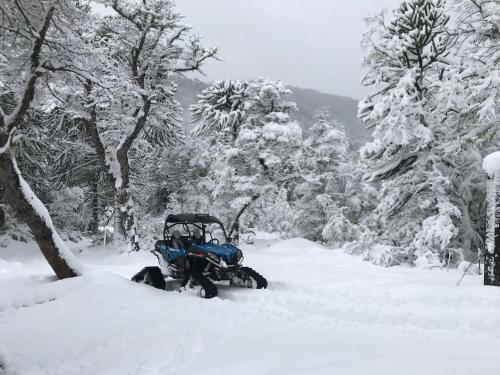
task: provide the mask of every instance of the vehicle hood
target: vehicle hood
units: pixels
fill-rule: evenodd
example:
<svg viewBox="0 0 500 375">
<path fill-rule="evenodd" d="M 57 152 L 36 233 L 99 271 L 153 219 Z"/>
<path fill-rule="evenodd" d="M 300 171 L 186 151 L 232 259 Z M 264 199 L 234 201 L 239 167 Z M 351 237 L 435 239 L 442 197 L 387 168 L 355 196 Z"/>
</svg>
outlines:
<svg viewBox="0 0 500 375">
<path fill-rule="evenodd" d="M 228 243 L 219 245 L 210 243 L 208 244 L 196 245 L 196 249 L 202 250 L 203 251 L 212 253 L 219 256 L 227 263 L 233 263 L 237 262 L 237 253 L 239 249 L 233 245 Z"/>
</svg>

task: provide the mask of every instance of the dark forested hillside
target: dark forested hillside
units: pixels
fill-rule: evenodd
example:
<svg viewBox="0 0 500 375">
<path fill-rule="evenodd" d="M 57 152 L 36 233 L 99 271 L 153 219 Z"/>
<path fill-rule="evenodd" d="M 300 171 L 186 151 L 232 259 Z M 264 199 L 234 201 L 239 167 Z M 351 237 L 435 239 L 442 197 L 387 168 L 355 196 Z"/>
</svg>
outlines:
<svg viewBox="0 0 500 375">
<path fill-rule="evenodd" d="M 297 104 L 299 111 L 295 116 L 306 133 L 314 123 L 314 115 L 321 110 L 325 110 L 329 112 L 334 120 L 338 120 L 344 124 L 346 129 L 346 133 L 353 147 L 359 146 L 370 140 L 370 132 L 360 124 L 357 118 L 357 101 L 352 98 L 323 93 L 312 89 L 307 89 L 289 86 L 292 91 L 289 99 Z M 201 91 L 210 85 L 197 79 L 181 78 L 178 81 L 178 99 L 181 105 L 184 109 L 184 119 L 188 127 L 192 127 L 191 123 L 190 114 L 188 110 L 189 106 L 197 101 L 197 96 Z"/>
</svg>

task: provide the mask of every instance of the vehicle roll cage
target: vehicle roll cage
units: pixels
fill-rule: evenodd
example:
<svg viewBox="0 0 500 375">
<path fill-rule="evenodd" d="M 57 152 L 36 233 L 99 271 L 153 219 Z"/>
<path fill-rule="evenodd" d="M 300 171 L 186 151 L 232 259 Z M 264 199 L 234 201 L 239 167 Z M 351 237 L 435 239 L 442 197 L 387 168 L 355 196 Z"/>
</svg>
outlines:
<svg viewBox="0 0 500 375">
<path fill-rule="evenodd" d="M 206 238 L 206 228 L 207 224 L 218 224 L 222 230 L 225 238 L 228 242 L 228 238 L 224 226 L 220 220 L 213 216 L 206 214 L 181 214 L 177 215 L 168 215 L 165 221 L 163 236 L 164 236 L 164 240 L 167 240 L 170 233 L 170 229 L 177 225 L 181 225 L 191 238 L 192 234 L 189 225 L 192 225 L 202 231 L 203 238 L 207 239 Z"/>
</svg>

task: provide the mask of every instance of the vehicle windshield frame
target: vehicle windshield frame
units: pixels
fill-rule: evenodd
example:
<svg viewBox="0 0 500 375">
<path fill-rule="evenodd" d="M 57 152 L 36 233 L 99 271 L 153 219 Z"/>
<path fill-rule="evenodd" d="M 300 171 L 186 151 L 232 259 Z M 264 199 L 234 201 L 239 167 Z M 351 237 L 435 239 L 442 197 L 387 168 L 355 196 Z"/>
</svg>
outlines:
<svg viewBox="0 0 500 375">
<path fill-rule="evenodd" d="M 214 224 L 219 226 L 222 231 L 224 239 L 227 244 L 228 238 L 223 224 L 219 220 L 199 221 L 179 221 L 175 220 L 169 221 L 168 218 L 165 222 L 164 231 L 164 240 L 170 239 L 174 227 L 179 226 L 183 227 L 185 234 L 186 232 L 191 239 L 193 236 L 190 226 L 193 226 L 198 229 L 201 230 L 205 243 L 208 243 L 207 238 L 207 234 L 210 233 L 211 238 L 213 239 L 212 234 L 213 231 L 211 232 L 207 232 L 207 225 Z"/>
</svg>

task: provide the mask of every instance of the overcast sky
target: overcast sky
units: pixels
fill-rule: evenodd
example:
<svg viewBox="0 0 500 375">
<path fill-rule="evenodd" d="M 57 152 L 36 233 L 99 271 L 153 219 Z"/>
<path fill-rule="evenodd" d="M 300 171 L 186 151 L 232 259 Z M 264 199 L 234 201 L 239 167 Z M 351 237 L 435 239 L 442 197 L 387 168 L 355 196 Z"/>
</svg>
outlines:
<svg viewBox="0 0 500 375">
<path fill-rule="evenodd" d="M 193 26 L 196 33 L 203 35 L 206 44 L 220 46 L 220 56 L 226 61 L 220 62 L 212 62 L 206 65 L 204 70 L 207 75 L 203 80 L 227 79 L 247 79 L 258 76 L 280 78 L 288 84 L 356 98 L 364 96 L 367 92 L 360 84 L 362 76 L 361 61 L 363 54 L 360 45 L 361 37 L 365 30 L 364 17 L 377 13 L 383 8 L 392 9 L 399 4 L 400 0 L 177 0 L 177 8 L 185 17 L 185 22 Z"/>
</svg>

